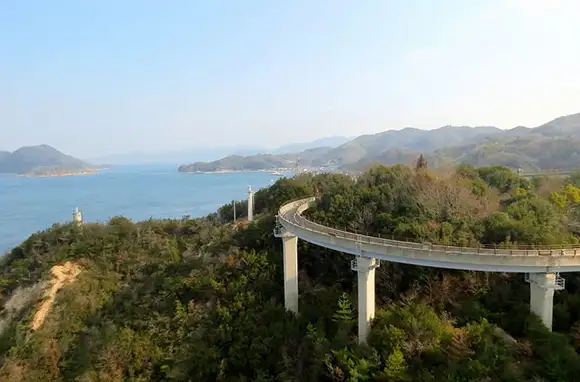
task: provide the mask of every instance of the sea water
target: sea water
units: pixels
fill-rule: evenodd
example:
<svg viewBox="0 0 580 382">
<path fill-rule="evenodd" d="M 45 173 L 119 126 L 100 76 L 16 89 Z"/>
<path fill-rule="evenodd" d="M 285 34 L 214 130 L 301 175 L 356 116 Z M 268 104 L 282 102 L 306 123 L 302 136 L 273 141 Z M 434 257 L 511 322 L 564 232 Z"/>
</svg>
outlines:
<svg viewBox="0 0 580 382">
<path fill-rule="evenodd" d="M 269 185 L 280 178 L 267 172 L 197 174 L 178 173 L 176 166 L 160 165 L 149 166 L 117 166 L 97 174 L 61 177 L 32 178 L 0 174 L 0 255 L 23 241 L 32 233 L 49 228 L 54 222 L 66 222 L 72 220 L 72 212 L 76 206 L 82 211 L 84 220 L 94 222 L 104 222 L 114 216 L 124 216 L 134 220 L 143 220 L 151 218 L 180 218 L 184 216 L 199 217 L 214 212 L 221 206 L 234 200 L 246 199 L 249 185 L 255 190 Z"/>
</svg>

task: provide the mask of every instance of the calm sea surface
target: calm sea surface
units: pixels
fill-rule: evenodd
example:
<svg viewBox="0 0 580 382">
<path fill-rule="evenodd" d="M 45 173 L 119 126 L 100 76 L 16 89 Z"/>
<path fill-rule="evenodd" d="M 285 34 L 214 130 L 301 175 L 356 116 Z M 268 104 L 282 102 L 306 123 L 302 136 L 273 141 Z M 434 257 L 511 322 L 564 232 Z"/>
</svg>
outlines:
<svg viewBox="0 0 580 382">
<path fill-rule="evenodd" d="M 29 178 L 0 174 L 0 255 L 25 239 L 32 233 L 50 227 L 53 223 L 71 221 L 74 207 L 79 207 L 83 213 L 84 220 L 105 222 L 112 216 L 122 215 L 134 220 L 142 220 L 150 218 L 180 218 L 185 215 L 199 217 L 216 211 L 218 207 L 235 199 L 239 200 L 247 198 L 248 184 L 255 190 L 269 185 L 279 177 L 268 173 L 186 174 L 177 172 L 176 166 L 159 166 L 118 166 L 95 175 L 43 178 Z"/>
</svg>

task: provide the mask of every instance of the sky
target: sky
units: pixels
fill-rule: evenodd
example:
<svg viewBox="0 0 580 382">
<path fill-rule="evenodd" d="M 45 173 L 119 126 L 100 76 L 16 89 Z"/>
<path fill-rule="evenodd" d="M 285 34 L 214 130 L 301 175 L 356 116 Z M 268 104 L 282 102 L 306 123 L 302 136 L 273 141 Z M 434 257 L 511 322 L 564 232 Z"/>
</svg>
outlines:
<svg viewBox="0 0 580 382">
<path fill-rule="evenodd" d="M 156 151 L 232 145 L 273 146 L 331 136 L 353 136 L 410 126 L 428 129 L 449 125 L 537 126 L 559 116 L 580 112 L 580 1 L 576 0 L 275 0 L 122 0 L 0 0 L 0 150 L 14 150 L 21 146 L 45 143 L 81 158 L 134 151 Z"/>
</svg>

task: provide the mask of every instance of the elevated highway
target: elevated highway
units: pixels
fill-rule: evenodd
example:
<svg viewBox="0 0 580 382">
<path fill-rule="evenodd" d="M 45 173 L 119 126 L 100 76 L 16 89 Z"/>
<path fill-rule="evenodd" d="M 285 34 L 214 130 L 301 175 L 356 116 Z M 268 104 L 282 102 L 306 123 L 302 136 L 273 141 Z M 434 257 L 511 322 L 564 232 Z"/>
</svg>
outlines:
<svg viewBox="0 0 580 382">
<path fill-rule="evenodd" d="M 358 272 L 359 341 L 365 342 L 375 310 L 375 270 L 379 265 L 381 260 L 408 264 L 461 270 L 526 273 L 526 279 L 530 284 L 530 309 L 539 316 L 549 329 L 552 325 L 553 295 L 555 290 L 564 289 L 565 283 L 559 272 L 573 272 L 580 271 L 580 248 L 545 247 L 508 249 L 483 247 L 457 247 L 384 239 L 330 228 L 308 220 L 302 214 L 316 199 L 312 197 L 293 201 L 283 205 L 279 210 L 274 235 L 283 239 L 285 307 L 289 310 L 298 313 L 298 287 L 297 242 L 298 238 L 320 246 L 356 256 L 351 263 L 352 269 Z"/>
</svg>

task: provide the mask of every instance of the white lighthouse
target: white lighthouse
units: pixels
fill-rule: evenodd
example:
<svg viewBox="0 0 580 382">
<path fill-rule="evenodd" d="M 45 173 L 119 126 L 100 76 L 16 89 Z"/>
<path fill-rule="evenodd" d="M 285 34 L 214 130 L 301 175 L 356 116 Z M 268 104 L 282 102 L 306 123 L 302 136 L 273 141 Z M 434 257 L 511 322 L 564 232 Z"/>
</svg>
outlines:
<svg viewBox="0 0 580 382">
<path fill-rule="evenodd" d="M 248 221 L 252 221 L 253 219 L 253 192 L 250 184 L 248 191 Z"/>
<path fill-rule="evenodd" d="M 73 222 L 78 225 L 84 224 L 83 223 L 83 219 L 81 211 L 76 207 L 73 213 Z"/>
</svg>

